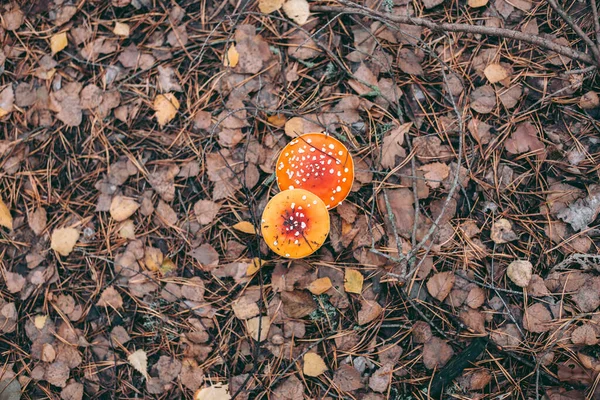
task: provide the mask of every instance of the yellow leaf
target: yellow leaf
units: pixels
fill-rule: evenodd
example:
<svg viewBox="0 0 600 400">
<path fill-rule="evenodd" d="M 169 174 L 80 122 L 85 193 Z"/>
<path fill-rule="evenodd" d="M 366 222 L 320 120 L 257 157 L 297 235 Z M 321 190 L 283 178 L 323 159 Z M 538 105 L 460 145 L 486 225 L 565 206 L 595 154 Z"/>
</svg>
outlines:
<svg viewBox="0 0 600 400">
<path fill-rule="evenodd" d="M 225 57 L 224 62 L 224 66 L 229 66 L 233 68 L 234 67 L 238 64 L 239 60 L 239 54 L 235 46 L 235 44 L 232 44 L 229 48 Z"/>
<path fill-rule="evenodd" d="M 344 285 L 345 291 L 349 293 L 354 293 L 361 294 L 362 290 L 364 278 L 362 274 L 357 270 L 348 268 L 345 272 Z"/>
<path fill-rule="evenodd" d="M 53 35 L 50 40 L 50 45 L 52 53 L 53 54 L 55 54 L 67 47 L 68 43 L 67 33 L 63 32 Z"/>
<path fill-rule="evenodd" d="M 51 239 L 51 248 L 59 254 L 63 256 L 68 256 L 72 251 L 79 238 L 80 234 L 79 231 L 73 228 L 58 228 L 53 231 Z"/>
<path fill-rule="evenodd" d="M 268 119 L 267 119 L 269 123 L 278 127 L 283 127 L 287 121 L 286 117 L 282 114 L 276 114 L 269 116 Z"/>
<path fill-rule="evenodd" d="M 167 93 L 156 96 L 154 103 L 155 116 L 160 126 L 163 126 L 169 122 L 175 117 L 180 106 L 179 102 L 173 93 Z"/>
<path fill-rule="evenodd" d="M 126 24 L 118 22 L 116 22 L 113 31 L 113 33 L 119 36 L 128 37 L 129 37 L 130 33 L 130 27 Z"/>
<path fill-rule="evenodd" d="M 159 272 L 160 272 L 162 276 L 164 276 L 170 273 L 176 269 L 176 264 L 169 258 L 165 258 L 161 264 Z"/>
<path fill-rule="evenodd" d="M 325 277 L 314 280 L 308 287 L 308 290 L 312 293 L 316 295 L 319 295 L 324 293 L 329 290 L 332 286 L 332 285 L 331 281 L 329 277 Z"/>
<path fill-rule="evenodd" d="M 324 361 L 319 355 L 315 353 L 309 352 L 304 355 L 304 360 L 303 373 L 308 376 L 316 377 L 327 371 L 328 369 Z"/>
<path fill-rule="evenodd" d="M 260 259 L 256 256 L 249 265 L 248 264 L 246 275 L 249 276 L 254 275 L 265 263 L 265 261 Z"/>
<path fill-rule="evenodd" d="M 246 320 L 247 329 L 249 334 L 255 341 L 259 341 L 259 338 L 261 342 L 267 339 L 267 337 L 270 327 L 270 320 L 269 316 L 263 315 Z M 259 323 L 260 325 L 260 338 L 259 335 Z"/>
<path fill-rule="evenodd" d="M 502 65 L 498 64 L 489 64 L 484 70 L 484 74 L 490 83 L 495 83 L 503 80 L 508 77 L 508 71 Z"/>
<path fill-rule="evenodd" d="M 13 219 L 9 209 L 3 201 L 1 197 L 0 200 L 0 226 L 3 226 L 11 230 L 13 229 Z"/>
<path fill-rule="evenodd" d="M 251 223 L 247 221 L 241 221 L 234 225 L 233 224 L 233 228 L 239 231 L 250 234 L 256 234 L 256 232 L 255 228 L 252 223 Z"/>
<path fill-rule="evenodd" d="M 128 360 L 131 365 L 147 379 L 148 379 L 147 366 L 147 356 L 144 350 L 140 349 L 132 353 L 128 356 Z"/>
<path fill-rule="evenodd" d="M 46 323 L 48 316 L 46 315 L 38 315 L 34 317 L 34 326 L 38 329 L 40 330 L 43 329 Z"/>
<path fill-rule="evenodd" d="M 231 396 L 228 389 L 228 384 L 215 384 L 215 385 L 197 390 L 194 395 L 194 400 L 230 400 Z"/>
<path fill-rule="evenodd" d="M 111 216 L 115 221 L 119 222 L 123 221 L 127 219 L 136 212 L 140 205 L 135 199 L 125 196 L 117 195 L 112 199 L 111 204 L 109 210 Z"/>
<path fill-rule="evenodd" d="M 146 268 L 151 271 L 159 271 L 164 259 L 163 254 L 161 250 L 155 247 L 146 247 L 144 255 L 144 263 Z"/>
<path fill-rule="evenodd" d="M 282 6 L 284 2 L 284 0 L 259 0 L 259 9 L 262 13 L 267 14 L 269 14 L 280 9 Z"/>
<path fill-rule="evenodd" d="M 467 3 L 470 7 L 476 8 L 486 6 L 489 0 L 468 0 Z"/>
</svg>

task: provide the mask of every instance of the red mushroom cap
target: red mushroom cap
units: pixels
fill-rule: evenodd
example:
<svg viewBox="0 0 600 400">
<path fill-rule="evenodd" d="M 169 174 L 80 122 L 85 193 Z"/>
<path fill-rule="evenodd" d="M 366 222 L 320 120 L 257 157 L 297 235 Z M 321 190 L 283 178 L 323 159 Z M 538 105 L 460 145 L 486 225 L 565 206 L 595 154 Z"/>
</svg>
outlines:
<svg viewBox="0 0 600 400">
<path fill-rule="evenodd" d="M 277 161 L 276 170 L 277 181 L 281 190 L 294 189 L 298 188 L 308 190 L 321 198 L 328 209 L 333 209 L 346 198 L 352 187 L 354 176 L 354 165 L 351 155 L 345 146 L 338 140 L 322 133 L 308 133 L 293 139 L 282 151 Z"/>
</svg>

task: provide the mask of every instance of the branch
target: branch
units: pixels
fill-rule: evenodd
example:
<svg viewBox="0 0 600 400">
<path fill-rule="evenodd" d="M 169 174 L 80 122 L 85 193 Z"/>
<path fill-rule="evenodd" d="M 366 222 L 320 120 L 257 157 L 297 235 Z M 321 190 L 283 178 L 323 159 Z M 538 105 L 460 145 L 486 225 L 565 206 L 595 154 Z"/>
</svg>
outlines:
<svg viewBox="0 0 600 400">
<path fill-rule="evenodd" d="M 556 53 L 579 61 L 589 65 L 600 66 L 599 62 L 595 61 L 593 57 L 588 54 L 569 47 L 560 45 L 540 36 L 536 35 L 526 34 L 518 31 L 507 29 L 465 24 L 445 23 L 437 23 L 427 19 L 405 16 L 392 15 L 373 10 L 345 0 L 337 0 L 342 4 L 348 7 L 334 6 L 315 6 L 311 7 L 312 11 L 319 12 L 360 15 L 374 17 L 396 23 L 420 26 L 425 27 L 436 32 L 459 32 L 486 35 L 521 41 L 535 45 L 552 51 Z"/>
</svg>

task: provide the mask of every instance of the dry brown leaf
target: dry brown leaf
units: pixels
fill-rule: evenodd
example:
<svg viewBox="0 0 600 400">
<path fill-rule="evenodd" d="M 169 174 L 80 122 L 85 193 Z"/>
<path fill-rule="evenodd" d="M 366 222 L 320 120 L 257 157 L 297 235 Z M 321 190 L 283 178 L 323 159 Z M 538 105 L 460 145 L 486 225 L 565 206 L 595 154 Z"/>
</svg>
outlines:
<svg viewBox="0 0 600 400">
<path fill-rule="evenodd" d="M 344 283 L 344 287 L 346 292 L 360 294 L 362 290 L 364 278 L 362 274 L 356 269 L 346 268 L 345 270 Z"/>
<path fill-rule="evenodd" d="M 405 133 L 406 134 L 412 126 L 412 122 L 409 122 L 396 127 L 386 133 L 383 139 L 381 158 L 381 166 L 384 168 L 392 168 L 396 166 L 396 157 L 405 158 L 407 153 L 403 147 Z"/>
<path fill-rule="evenodd" d="M 14 31 L 18 29 L 22 25 L 24 21 L 25 15 L 18 6 L 16 2 L 9 5 L 6 3 L 9 7 L 2 15 L 2 26 L 5 30 L 10 31 Z"/>
<path fill-rule="evenodd" d="M 449 176 L 450 169 L 445 163 L 435 162 L 421 166 L 417 169 L 425 172 L 424 176 L 427 181 L 427 185 L 434 189 L 438 188 L 441 184 L 443 180 Z"/>
<path fill-rule="evenodd" d="M 194 213 L 198 222 L 202 225 L 206 225 L 212 223 L 218 214 L 221 206 L 219 204 L 209 200 L 200 200 L 194 204 Z"/>
<path fill-rule="evenodd" d="M 26 278 L 18 273 L 14 273 L 6 270 L 5 275 L 5 279 L 6 287 L 10 293 L 19 293 L 24 286 L 26 282 Z"/>
<path fill-rule="evenodd" d="M 490 83 L 496 83 L 501 81 L 509 77 L 509 74 L 506 68 L 500 64 L 494 63 L 496 64 L 490 64 L 485 68 L 483 72 L 486 77 Z"/>
<path fill-rule="evenodd" d="M 147 355 L 145 351 L 141 349 L 139 349 L 128 356 L 128 360 L 131 365 L 139 372 L 143 375 L 147 381 L 149 377 L 147 370 Z"/>
<path fill-rule="evenodd" d="M 66 32 L 62 32 L 54 35 L 50 38 L 50 45 L 51 51 L 53 55 L 59 52 L 65 48 L 67 47 L 68 43 L 67 33 Z"/>
<path fill-rule="evenodd" d="M 9 209 L 1 198 L 0 199 L 0 226 L 3 226 L 11 230 L 13 229 L 13 219 Z"/>
<path fill-rule="evenodd" d="M 160 94 L 155 98 L 153 106 L 155 111 L 155 117 L 157 121 L 161 127 L 165 125 L 173 119 L 177 115 L 177 111 L 181 105 L 173 93 L 167 93 L 165 94 Z"/>
<path fill-rule="evenodd" d="M 552 320 L 552 316 L 549 310 L 544 304 L 540 303 L 536 303 L 531 306 L 526 308 L 525 311 L 523 321 L 523 328 L 531 332 L 540 333 L 548 331 L 552 329 L 550 323 Z"/>
<path fill-rule="evenodd" d="M 119 234 L 122 238 L 131 240 L 135 240 L 135 225 L 133 221 L 131 220 L 124 220 L 119 226 L 118 231 L 119 229 Z"/>
<path fill-rule="evenodd" d="M 305 133 L 321 132 L 322 130 L 321 126 L 312 121 L 311 115 L 308 115 L 304 117 L 294 117 L 288 120 L 285 124 L 284 130 L 287 136 L 292 137 L 290 138 L 296 137 Z"/>
<path fill-rule="evenodd" d="M 493 223 L 490 234 L 491 239 L 497 244 L 502 244 L 510 242 L 518 239 L 518 236 L 513 232 L 512 228 L 512 224 L 508 219 L 501 218 Z"/>
<path fill-rule="evenodd" d="M 80 234 L 78 230 L 74 228 L 58 228 L 53 231 L 51 239 L 51 248 L 59 254 L 63 256 L 67 256 L 73 251 L 74 247 L 78 240 L 80 236 Z"/>
<path fill-rule="evenodd" d="M 304 355 L 303 360 L 304 361 L 303 370 L 304 375 L 312 377 L 316 377 L 322 374 L 328 370 L 327 366 L 324 361 L 319 355 L 315 353 L 309 352 Z"/>
<path fill-rule="evenodd" d="M 324 278 L 319 278 L 312 282 L 310 284 L 307 289 L 312 293 L 316 295 L 319 295 L 324 293 L 329 290 L 332 286 L 332 285 L 331 281 L 329 277 L 322 277 Z"/>
<path fill-rule="evenodd" d="M 148 180 L 153 189 L 159 194 L 164 201 L 169 202 L 173 201 L 175 197 L 175 186 L 174 179 L 178 174 L 180 170 L 176 164 L 172 164 L 167 166 L 161 167 L 148 175 Z"/>
<path fill-rule="evenodd" d="M 423 357 L 422 359 L 423 363 L 427 369 L 441 368 L 451 359 L 454 354 L 452 347 L 445 341 L 437 337 L 432 337 L 431 340 L 426 343 L 423 348 Z"/>
<path fill-rule="evenodd" d="M 358 314 L 358 319 L 357 321 L 359 325 L 363 325 L 367 324 L 371 322 L 380 316 L 383 311 L 383 309 L 376 300 L 361 299 L 361 308 Z"/>
<path fill-rule="evenodd" d="M 408 48 L 401 48 L 398 54 L 398 60 L 397 58 L 399 68 L 405 73 L 419 76 L 424 74 L 423 70 L 421 66 L 421 59 L 416 55 L 414 51 Z"/>
<path fill-rule="evenodd" d="M 496 95 L 495 91 L 491 85 L 485 85 L 474 90 L 471 94 L 471 108 L 477 112 L 482 114 L 486 114 L 491 113 L 497 104 Z"/>
<path fill-rule="evenodd" d="M 310 15 L 310 9 L 307 0 L 287 0 L 283 5 L 283 10 L 286 15 L 298 25 L 303 25 L 307 22 Z"/>
<path fill-rule="evenodd" d="M 361 380 L 361 374 L 357 369 L 350 365 L 344 364 L 339 367 L 334 374 L 333 381 L 339 390 L 343 392 L 350 392 L 359 389 L 363 387 Z"/>
<path fill-rule="evenodd" d="M 280 295 L 283 305 L 283 310 L 288 317 L 295 318 L 302 318 L 307 316 L 317 308 L 317 305 L 311 294 L 305 291 L 295 290 L 293 291 L 283 291 Z"/>
<path fill-rule="evenodd" d="M 183 90 L 182 89 L 176 78 L 174 69 L 171 67 L 158 65 L 157 69 L 159 73 L 158 82 L 162 92 L 169 92 L 173 91 L 180 92 Z"/>
<path fill-rule="evenodd" d="M 593 91 L 589 91 L 582 95 L 579 101 L 579 106 L 582 108 L 587 110 L 595 108 L 599 106 L 600 106 L 600 98 L 598 94 Z"/>
<path fill-rule="evenodd" d="M 259 341 L 261 342 L 267 339 L 268 334 L 271 324 L 269 316 L 265 315 L 257 317 L 246 320 L 246 325 L 248 333 L 255 341 Z M 260 332 L 259 329 L 259 324 L 260 326 Z"/>
<path fill-rule="evenodd" d="M 511 154 L 520 154 L 528 152 L 533 152 L 540 153 L 545 151 L 545 147 L 538 137 L 538 130 L 534 125 L 528 122 L 523 122 L 517 126 L 517 129 L 513 132 L 511 136 L 505 143 L 506 150 Z"/>
<path fill-rule="evenodd" d="M 454 285 L 455 281 L 455 274 L 451 271 L 434 274 L 428 281 L 426 285 L 430 295 L 440 301 L 443 301 L 448 295 L 452 289 Z"/>
<path fill-rule="evenodd" d="M 121 296 L 116 290 L 113 286 L 108 286 L 102 293 L 98 302 L 97 301 L 97 305 L 101 307 L 107 307 L 109 306 L 115 309 L 123 308 L 123 301 Z"/>
<path fill-rule="evenodd" d="M 530 283 L 532 276 L 533 266 L 530 261 L 524 260 L 515 260 L 510 263 L 507 269 L 506 273 L 513 283 L 520 287 L 527 287 Z"/>
<path fill-rule="evenodd" d="M 256 234 L 256 230 L 254 226 L 251 222 L 245 221 L 241 221 L 232 226 L 232 228 L 244 233 L 251 234 Z"/>
<path fill-rule="evenodd" d="M 4 117 L 12 112 L 14 108 L 14 102 L 15 96 L 14 91 L 12 85 L 7 85 L 0 93 L 0 118 Z"/>
<path fill-rule="evenodd" d="M 110 207 L 110 212 L 111 216 L 115 221 L 120 222 L 126 220 L 136 212 L 140 205 L 135 199 L 129 197 L 118 195 L 113 198 Z"/>
</svg>

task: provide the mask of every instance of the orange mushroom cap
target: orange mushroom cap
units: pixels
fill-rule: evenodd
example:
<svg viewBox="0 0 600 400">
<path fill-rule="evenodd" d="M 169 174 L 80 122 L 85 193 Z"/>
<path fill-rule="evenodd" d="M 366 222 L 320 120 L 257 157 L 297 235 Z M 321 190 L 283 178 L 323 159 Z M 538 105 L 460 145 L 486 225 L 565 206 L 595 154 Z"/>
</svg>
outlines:
<svg viewBox="0 0 600 400">
<path fill-rule="evenodd" d="M 328 235 L 330 228 L 330 221 L 327 208 L 322 200 L 316 195 L 306 190 L 301 189 L 283 190 L 275 196 L 267 203 L 262 216 L 261 227 L 262 235 L 266 243 L 275 253 L 288 258 L 302 258 L 311 254 L 321 247 Z"/>
<path fill-rule="evenodd" d="M 308 190 L 321 198 L 328 209 L 332 209 L 339 205 L 348 195 L 352 187 L 354 176 L 354 165 L 351 155 L 345 146 L 338 140 L 322 133 L 308 133 L 293 139 L 282 151 L 277 161 L 276 174 L 278 185 L 281 190 L 294 189 L 298 188 Z"/>
</svg>

